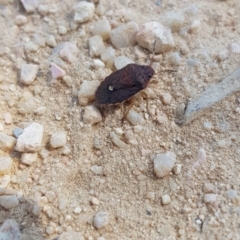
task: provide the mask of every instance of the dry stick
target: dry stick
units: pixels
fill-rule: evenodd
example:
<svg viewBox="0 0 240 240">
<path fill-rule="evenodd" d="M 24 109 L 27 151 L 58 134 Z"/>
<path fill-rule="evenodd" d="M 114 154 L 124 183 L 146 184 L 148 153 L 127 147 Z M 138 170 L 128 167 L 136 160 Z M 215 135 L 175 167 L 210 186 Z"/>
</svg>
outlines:
<svg viewBox="0 0 240 240">
<path fill-rule="evenodd" d="M 195 99 L 190 101 L 187 105 L 185 112 L 176 117 L 176 122 L 182 125 L 186 124 L 197 118 L 199 116 L 208 108 L 227 97 L 228 96 L 240 90 L 240 68 L 237 69 L 237 70 L 225 78 L 219 83 L 215 85 L 210 86 L 204 91 L 203 91 L 199 97 Z"/>
</svg>

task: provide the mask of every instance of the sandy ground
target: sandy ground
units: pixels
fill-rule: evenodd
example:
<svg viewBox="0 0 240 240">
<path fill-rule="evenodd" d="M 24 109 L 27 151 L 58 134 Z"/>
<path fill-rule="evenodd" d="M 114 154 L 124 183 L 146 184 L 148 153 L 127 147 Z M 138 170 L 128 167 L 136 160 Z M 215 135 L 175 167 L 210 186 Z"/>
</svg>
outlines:
<svg viewBox="0 0 240 240">
<path fill-rule="evenodd" d="M 85 239 L 152 239 L 240 239 L 239 220 L 240 207 L 239 154 L 239 128 L 240 124 L 239 117 L 240 97 L 239 93 L 230 96 L 207 111 L 201 116 L 189 124 L 181 127 L 175 124 L 175 112 L 178 105 L 194 98 L 208 86 L 220 81 L 239 67 L 240 54 L 227 52 L 229 44 L 234 43 L 240 45 L 240 0 L 217 1 L 196 0 L 148 1 L 141 0 L 119 1 L 127 5 L 106 0 L 101 2 L 108 13 L 105 18 L 119 25 L 132 20 L 139 24 L 151 21 L 164 22 L 164 16 L 171 11 L 185 13 L 185 27 L 189 27 L 194 20 L 200 21 L 200 26 L 197 32 L 184 34 L 174 33 L 175 51 L 179 53 L 182 59 L 182 65 L 174 66 L 175 72 L 161 71 L 161 67 L 172 68 L 165 59 L 168 54 L 162 54 L 162 60 L 154 63 L 158 69 L 149 88 L 153 90 L 154 96 L 149 101 L 149 108 L 157 115 L 165 117 L 162 124 L 147 114 L 145 98 L 138 97 L 133 108 L 145 118 L 141 133 L 134 133 L 134 127 L 127 121 L 121 122 L 122 113 L 120 106 L 113 106 L 103 109 L 103 121 L 93 126 L 83 123 L 82 117 L 84 108 L 78 105 L 77 93 L 83 80 L 102 80 L 114 70 L 106 68 L 95 70 L 91 66 L 92 59 L 89 55 L 88 44 L 90 29 L 101 17 L 95 15 L 92 20 L 79 26 L 76 30 L 70 30 L 63 36 L 58 34 L 59 25 L 69 26 L 73 18 L 72 8 L 78 2 L 73 0 L 63 1 L 46 0 L 41 2 L 57 11 L 43 16 L 37 11 L 31 14 L 26 13 L 18 1 L 0 1 L 0 38 L 2 47 L 7 47 L 11 50 L 1 57 L 0 108 L 0 120 L 6 133 L 11 135 L 14 128 L 23 126 L 24 122 L 37 122 L 44 126 L 44 136 L 42 148 L 49 150 L 49 155 L 44 158 L 39 155 L 37 161 L 30 166 L 20 164 L 21 154 L 15 151 L 8 153 L 1 150 L 0 155 L 10 154 L 14 161 L 8 186 L 22 193 L 19 205 L 11 210 L 0 209 L 0 223 L 12 217 L 19 223 L 23 239 L 54 239 L 63 232 L 71 230 L 82 233 Z M 51 79 L 49 64 L 53 48 L 46 46 L 28 54 L 23 58 L 25 62 L 40 64 L 40 69 L 37 79 L 27 87 L 19 82 L 18 55 L 25 43 L 31 38 L 33 31 L 40 31 L 46 36 L 54 34 L 58 44 L 65 41 L 76 42 L 80 52 L 76 62 L 61 66 L 72 79 L 70 86 L 60 80 Z M 177 163 L 182 166 L 180 174 L 171 173 L 162 179 L 157 178 L 154 172 L 153 160 L 157 154 L 168 151 L 175 152 Z M 34 114 L 22 115 L 18 113 L 18 103 L 25 91 L 31 91 L 38 106 L 47 106 L 46 112 L 41 116 Z M 61 130 L 67 131 L 67 145 L 71 152 L 66 157 L 62 153 L 62 149 L 49 149 L 49 139 L 51 134 Z M 94 215 L 99 211 L 109 211 L 109 224 L 102 229 L 96 230 L 92 223 Z M 33 215 L 34 200 L 38 196 L 45 196 L 48 191 L 55 192 L 54 199 L 43 204 L 39 215 Z M 126 149 L 120 149 L 112 143 L 109 135 L 112 131 L 123 132 L 122 138 L 127 144 Z M 124 55 L 137 61 L 134 47 L 130 46 L 123 49 L 116 49 L 116 56 Z M 208 192 L 216 195 L 217 199 L 211 204 L 205 203 L 204 198 L 208 191 L 202 187 L 211 182 L 212 189 Z M 14 23 L 15 17 L 20 14 L 26 16 L 29 22 L 18 28 Z M 206 161 L 196 164 L 198 154 L 200 147 L 206 151 Z M 173 97 L 170 104 L 163 104 L 162 93 L 168 93 Z M 10 125 L 5 124 L 3 116 L 6 112 L 11 113 L 13 119 Z M 130 131 L 136 144 L 131 144 L 123 137 Z M 166 194 L 170 196 L 171 202 L 167 205 L 162 204 L 161 197 Z M 102 167 L 102 171 L 99 175 L 90 169 L 96 165 Z M 194 68 L 186 63 L 190 58 L 199 63 Z M 93 197 L 99 201 L 98 206 L 90 203 Z M 98 150 L 94 148 L 94 140 L 101 144 Z M 229 190 L 234 190 L 237 195 L 231 198 Z M 143 50 L 147 62 L 150 52 Z M 81 212 L 77 214 L 72 211 L 77 208 L 81 208 Z M 110 41 L 105 41 L 106 46 L 112 46 Z M 81 36 L 82 28 L 87 34 Z M 227 57 L 221 57 L 225 52 Z"/>
</svg>

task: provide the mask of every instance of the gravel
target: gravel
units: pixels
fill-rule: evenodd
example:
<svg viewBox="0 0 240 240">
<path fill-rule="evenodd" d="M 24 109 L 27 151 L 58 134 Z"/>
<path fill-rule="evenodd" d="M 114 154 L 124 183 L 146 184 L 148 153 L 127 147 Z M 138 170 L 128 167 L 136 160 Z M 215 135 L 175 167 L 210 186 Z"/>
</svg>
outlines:
<svg viewBox="0 0 240 240">
<path fill-rule="evenodd" d="M 8 210 L 14 208 L 18 206 L 19 204 L 18 198 L 14 195 L 3 195 L 5 196 L 0 196 L 0 205 L 6 209 Z"/>
<path fill-rule="evenodd" d="M 0 149 L 4 150 L 5 151 L 10 151 L 15 146 L 16 140 L 14 137 L 10 136 L 3 132 L 0 132 Z"/>
<path fill-rule="evenodd" d="M 100 229 L 104 227 L 109 224 L 109 213 L 104 211 L 101 211 L 97 213 L 94 217 L 93 224 L 95 228 Z"/>
<path fill-rule="evenodd" d="M 67 132 L 65 131 L 59 131 L 54 133 L 53 133 L 50 139 L 50 146 L 53 148 L 57 148 L 64 147 L 66 145 L 67 141 Z"/>
<path fill-rule="evenodd" d="M 0 175 L 1 175 L 5 174 L 10 173 L 13 163 L 13 162 L 11 158 L 6 156 L 7 157 L 0 157 Z"/>
</svg>

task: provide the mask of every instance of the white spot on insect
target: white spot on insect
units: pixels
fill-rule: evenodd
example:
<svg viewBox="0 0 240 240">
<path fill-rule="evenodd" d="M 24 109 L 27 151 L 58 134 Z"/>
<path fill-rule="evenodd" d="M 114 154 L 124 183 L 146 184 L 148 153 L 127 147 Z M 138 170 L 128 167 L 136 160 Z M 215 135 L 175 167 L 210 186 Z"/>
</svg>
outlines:
<svg viewBox="0 0 240 240">
<path fill-rule="evenodd" d="M 109 90 L 112 91 L 113 91 L 113 86 L 109 86 Z"/>
</svg>

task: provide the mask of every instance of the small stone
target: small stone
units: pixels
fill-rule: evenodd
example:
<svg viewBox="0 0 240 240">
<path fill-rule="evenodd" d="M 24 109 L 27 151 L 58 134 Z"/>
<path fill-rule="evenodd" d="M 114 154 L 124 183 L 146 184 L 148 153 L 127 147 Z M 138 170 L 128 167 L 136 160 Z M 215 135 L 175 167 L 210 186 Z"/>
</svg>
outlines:
<svg viewBox="0 0 240 240">
<path fill-rule="evenodd" d="M 75 9 L 74 22 L 79 24 L 90 21 L 93 17 L 94 15 L 95 7 L 93 3 L 87 2 L 85 1 L 81 1 L 83 2 L 79 2 L 74 8 Z"/>
<path fill-rule="evenodd" d="M 90 201 L 92 205 L 97 205 L 95 206 L 99 205 L 99 200 L 97 198 L 93 197 L 90 199 Z"/>
<path fill-rule="evenodd" d="M 233 199 L 237 197 L 237 191 L 232 189 L 229 189 L 227 192 L 227 194 L 229 199 Z"/>
<path fill-rule="evenodd" d="M 52 227 L 51 226 L 47 226 L 46 229 L 46 233 L 49 235 L 53 234 L 54 231 Z"/>
<path fill-rule="evenodd" d="M 105 66 L 105 65 L 102 61 L 98 59 L 94 59 L 93 62 L 93 68 L 98 70 L 99 69 L 106 67 Z"/>
<path fill-rule="evenodd" d="M 163 19 L 164 23 L 164 25 L 168 26 L 172 31 L 173 32 L 178 32 L 184 25 L 185 19 L 184 15 L 180 12 L 168 12 L 164 17 Z"/>
<path fill-rule="evenodd" d="M 54 202 L 54 201 L 56 198 L 57 197 L 55 192 L 51 190 L 50 190 L 46 192 L 45 195 L 47 198 L 49 202 Z"/>
<path fill-rule="evenodd" d="M 96 14 L 100 16 L 103 16 L 105 12 L 105 7 L 100 3 L 99 3 L 96 8 Z"/>
<path fill-rule="evenodd" d="M 105 49 L 101 52 L 101 60 L 105 63 L 108 68 L 112 68 L 115 57 L 115 50 L 111 47 L 109 47 Z"/>
<path fill-rule="evenodd" d="M 22 134 L 18 137 L 17 142 L 15 149 L 16 151 L 23 152 L 36 152 L 40 150 L 41 148 L 43 136 L 43 126 L 35 122 L 34 122 L 25 128 Z"/>
<path fill-rule="evenodd" d="M 76 207 L 73 211 L 75 214 L 79 214 L 82 210 L 80 207 Z"/>
<path fill-rule="evenodd" d="M 181 173 L 182 165 L 183 164 L 175 164 L 173 168 L 173 173 L 177 175 L 179 175 Z"/>
<path fill-rule="evenodd" d="M 13 162 L 11 158 L 9 157 L 0 157 L 0 175 L 3 175 L 11 172 L 12 164 Z"/>
<path fill-rule="evenodd" d="M 14 128 L 13 133 L 14 137 L 18 138 L 20 134 L 21 135 L 23 131 L 23 129 L 22 128 Z"/>
<path fill-rule="evenodd" d="M 45 36 L 41 33 L 35 33 L 33 36 L 32 41 L 41 47 L 45 47 L 46 43 L 46 41 Z"/>
<path fill-rule="evenodd" d="M 62 45 L 62 47 L 59 53 L 59 56 L 64 60 L 70 63 L 72 63 L 76 61 L 79 51 L 79 50 L 76 45 L 75 43 L 68 42 L 64 42 Z"/>
<path fill-rule="evenodd" d="M 97 213 L 94 218 L 93 223 L 94 227 L 98 229 L 105 227 L 107 224 L 108 226 L 109 220 L 109 213 L 107 212 L 101 211 Z"/>
<path fill-rule="evenodd" d="M 157 177 L 161 178 L 169 174 L 169 173 L 173 168 L 176 161 L 176 155 L 172 152 L 167 152 L 163 154 L 157 154 L 156 158 L 154 160 L 154 172 L 156 173 Z"/>
<path fill-rule="evenodd" d="M 126 149 L 127 145 L 126 143 L 119 139 L 118 135 L 116 133 L 112 132 L 110 132 L 110 137 L 113 143 L 118 147 L 122 149 Z"/>
<path fill-rule="evenodd" d="M 27 13 L 33 13 L 37 8 L 39 4 L 39 0 L 21 0 L 22 3 Z"/>
<path fill-rule="evenodd" d="M 102 167 L 97 165 L 93 165 L 91 168 L 91 170 L 94 174 L 98 175 L 102 175 L 103 169 L 102 171 Z"/>
<path fill-rule="evenodd" d="M 217 198 L 217 194 L 205 194 L 204 197 L 204 202 L 207 204 L 211 204 L 215 202 L 216 202 Z"/>
<path fill-rule="evenodd" d="M 210 193 L 214 193 L 215 191 L 214 185 L 211 183 L 204 183 L 203 187 L 203 191 L 205 194 Z"/>
<path fill-rule="evenodd" d="M 16 142 L 16 139 L 14 137 L 10 136 L 3 132 L 0 132 L 0 149 L 4 150 L 5 151 L 10 151 L 14 146 Z"/>
<path fill-rule="evenodd" d="M 100 81 L 96 80 L 92 81 L 83 81 L 83 82 L 80 87 L 80 89 L 78 93 L 78 97 L 79 103 L 81 106 L 85 106 L 92 102 L 94 100 L 95 94 L 95 93 L 97 89 L 100 84 Z"/>
<path fill-rule="evenodd" d="M 57 46 L 56 40 L 54 35 L 48 35 L 46 39 L 46 43 L 48 46 L 53 48 Z"/>
<path fill-rule="evenodd" d="M 146 122 L 145 121 L 141 114 L 140 114 L 133 110 L 130 110 L 127 115 L 126 118 L 132 125 L 142 125 Z"/>
<path fill-rule="evenodd" d="M 235 43 L 232 43 L 228 45 L 228 48 L 230 52 L 235 53 L 240 53 L 240 46 L 239 45 Z"/>
<path fill-rule="evenodd" d="M 204 121 L 203 126 L 206 130 L 211 130 L 212 128 L 212 123 L 210 122 L 205 122 Z"/>
<path fill-rule="evenodd" d="M 15 17 L 15 21 L 14 21 L 16 25 L 21 26 L 27 23 L 27 17 L 22 15 L 18 15 Z"/>
<path fill-rule="evenodd" d="M 231 146 L 232 142 L 230 138 L 226 138 L 224 139 L 218 140 L 217 143 L 218 147 L 222 148 L 226 148 Z"/>
<path fill-rule="evenodd" d="M 140 31 L 137 34 L 136 38 L 138 43 L 141 47 L 146 48 L 150 51 L 152 52 L 154 47 L 154 42 L 155 44 L 155 53 L 162 53 L 167 52 L 172 50 L 175 44 L 174 43 L 173 37 L 169 28 L 164 26 L 157 22 L 149 22 L 144 24 L 140 27 Z"/>
<path fill-rule="evenodd" d="M 177 66 L 181 65 L 182 59 L 179 54 L 178 52 L 172 52 L 174 53 L 170 53 L 167 57 L 167 59 L 168 63 L 172 66 Z"/>
<path fill-rule="evenodd" d="M 40 152 L 40 156 L 42 159 L 46 159 L 49 155 L 49 151 L 46 149 L 42 149 Z"/>
<path fill-rule="evenodd" d="M 190 26 L 189 28 L 189 32 L 194 34 L 199 32 L 199 31 L 201 28 L 201 22 L 198 20 L 194 20 Z"/>
<path fill-rule="evenodd" d="M 94 26 L 92 30 L 92 34 L 94 35 L 98 35 L 101 36 L 104 41 L 108 39 L 109 39 L 111 30 L 111 27 L 109 21 L 107 19 L 103 19 L 103 20 L 98 21 Z"/>
<path fill-rule="evenodd" d="M 33 53 L 35 52 L 39 49 L 39 45 L 38 45 L 35 43 L 31 41 L 29 41 L 25 46 L 25 50 L 30 52 Z"/>
<path fill-rule="evenodd" d="M 18 223 L 13 219 L 6 219 L 2 225 L 1 224 L 0 230 L 0 234 L 1 240 L 20 240 L 22 239 L 20 229 Z"/>
<path fill-rule="evenodd" d="M 89 40 L 89 48 L 90 56 L 92 57 L 96 57 L 100 56 L 103 51 L 105 48 L 103 41 L 101 36 L 97 35 L 92 37 Z"/>
<path fill-rule="evenodd" d="M 60 35 L 65 35 L 67 32 L 67 28 L 64 26 L 59 26 L 59 27 L 58 31 Z"/>
<path fill-rule="evenodd" d="M 6 113 L 3 114 L 3 115 L 5 123 L 6 124 L 8 125 L 12 123 L 12 115 L 8 112 Z"/>
<path fill-rule="evenodd" d="M 219 52 L 218 52 L 217 56 L 217 60 L 220 62 L 226 60 L 227 59 L 229 55 L 229 51 L 226 49 L 224 50 L 223 50 Z"/>
<path fill-rule="evenodd" d="M 163 206 L 164 205 L 166 205 L 170 204 L 171 200 L 170 196 L 166 194 L 161 197 L 162 201 Z"/>
<path fill-rule="evenodd" d="M 31 165 L 35 162 L 36 162 L 37 158 L 37 153 L 23 153 L 21 157 L 21 162 L 26 165 L 30 166 Z"/>
<path fill-rule="evenodd" d="M 102 117 L 100 112 L 95 106 L 91 105 L 90 106 L 86 106 L 84 110 L 83 117 L 83 122 L 86 124 L 94 125 L 95 124 L 102 121 Z"/>
<path fill-rule="evenodd" d="M 35 108 L 35 103 L 33 95 L 32 96 L 31 92 L 24 92 L 23 96 L 22 97 L 19 102 L 18 107 L 18 111 L 19 113 L 24 115 L 26 114 L 30 114 L 34 112 Z"/>
<path fill-rule="evenodd" d="M 170 105 L 172 98 L 171 94 L 169 93 L 163 93 L 162 96 L 163 103 L 166 105 Z"/>
<path fill-rule="evenodd" d="M 31 84 L 35 79 L 37 75 L 39 68 L 39 66 L 34 64 L 23 64 L 21 68 L 21 77 L 20 75 L 21 82 L 27 85 Z"/>
<path fill-rule="evenodd" d="M 39 116 L 41 116 L 45 114 L 47 109 L 46 106 L 41 106 L 37 108 L 34 113 Z"/>
<path fill-rule="evenodd" d="M 129 64 L 134 63 L 134 61 L 127 57 L 123 56 L 119 56 L 117 57 L 116 57 L 114 61 L 114 65 L 117 70 L 121 69 Z"/>
<path fill-rule="evenodd" d="M 66 145 L 67 141 L 67 133 L 64 131 L 57 131 L 59 132 L 54 132 L 56 133 L 52 134 L 50 141 L 50 145 L 52 148 L 56 148 L 63 147 Z"/>
<path fill-rule="evenodd" d="M 44 4 L 40 4 L 38 7 L 38 11 L 41 15 L 46 16 L 48 14 L 49 10 L 49 5 Z"/>
<path fill-rule="evenodd" d="M 64 70 L 54 63 L 52 61 L 50 70 L 51 72 L 53 80 L 54 79 L 56 79 L 63 78 L 66 74 L 65 70 Z"/>
<path fill-rule="evenodd" d="M 148 192 L 147 196 L 145 197 L 148 199 L 152 200 L 152 202 L 155 198 L 155 192 Z"/>
<path fill-rule="evenodd" d="M 137 23 L 133 21 L 114 29 L 113 29 L 110 35 L 111 41 L 115 48 L 122 48 L 132 46 L 134 46 L 136 42 L 136 34 L 138 33 L 139 29 L 139 27 Z"/>
<path fill-rule="evenodd" d="M 18 198 L 14 195 L 3 195 L 5 196 L 0 196 L 0 205 L 6 209 L 9 210 L 7 209 L 11 209 L 17 207 L 19 204 Z"/>
<path fill-rule="evenodd" d="M 168 119 L 166 115 L 164 113 L 160 113 L 157 115 L 157 119 L 156 119 L 159 124 L 166 125 L 168 123 Z"/>
<path fill-rule="evenodd" d="M 72 78 L 69 76 L 67 75 L 63 77 L 63 80 L 65 84 L 69 87 L 73 86 L 72 85 Z"/>
<path fill-rule="evenodd" d="M 133 127 L 134 133 L 138 133 L 137 134 L 141 132 L 143 130 L 143 126 L 140 125 L 136 125 Z"/>
<path fill-rule="evenodd" d="M 64 232 L 56 239 L 61 240 L 83 240 L 85 239 L 82 235 L 81 233 L 73 231 L 67 231 L 69 232 Z"/>
</svg>

